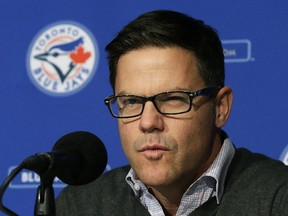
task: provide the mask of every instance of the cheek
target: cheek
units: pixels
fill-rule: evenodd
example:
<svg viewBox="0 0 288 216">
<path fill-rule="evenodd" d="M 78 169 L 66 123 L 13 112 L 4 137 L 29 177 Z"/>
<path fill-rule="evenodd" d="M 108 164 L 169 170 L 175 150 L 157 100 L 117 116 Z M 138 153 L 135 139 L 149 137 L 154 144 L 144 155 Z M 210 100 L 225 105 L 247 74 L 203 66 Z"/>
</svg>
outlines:
<svg viewBox="0 0 288 216">
<path fill-rule="evenodd" d="M 205 152 L 213 142 L 214 136 L 215 123 L 214 119 L 214 114 L 210 111 L 207 110 L 207 112 L 205 115 L 201 115 L 201 113 L 194 113 L 193 118 L 185 120 L 183 120 L 177 124 L 173 124 L 173 130 L 171 127 L 171 133 L 174 133 L 175 138 L 178 140 L 179 147 L 183 154 L 192 154 L 197 157 L 197 153 Z"/>
<path fill-rule="evenodd" d="M 134 134 L 136 134 L 135 128 L 137 127 L 135 125 L 131 127 L 131 124 L 122 124 L 124 123 L 120 120 L 118 120 L 118 128 L 121 141 L 121 144 L 124 151 L 126 155 L 129 154 L 129 150 L 130 151 L 134 148 L 131 148 L 134 138 Z"/>
<path fill-rule="evenodd" d="M 198 128 L 193 124 L 189 123 L 191 124 L 185 124 L 179 125 L 177 128 L 175 124 L 174 133 L 175 139 L 176 139 L 178 143 L 179 153 L 182 152 L 182 154 L 191 154 L 194 150 L 195 152 L 195 146 L 196 148 L 198 144 L 197 142 L 199 134 Z"/>
<path fill-rule="evenodd" d="M 213 139 L 211 135 L 207 132 L 208 128 L 201 122 L 196 122 L 192 121 L 194 122 L 188 126 L 182 128 L 180 127 L 177 135 L 178 143 L 178 151 L 176 155 L 174 155 L 173 162 L 176 166 L 180 167 L 184 173 L 194 173 L 195 175 L 199 172 L 199 168 L 205 165 L 209 158 L 212 151 L 213 145 Z"/>
<path fill-rule="evenodd" d="M 121 121 L 122 120 L 118 120 L 118 129 L 121 141 L 123 143 L 124 140 L 127 139 L 127 134 L 126 136 L 127 132 L 127 126 L 124 125 Z"/>
</svg>

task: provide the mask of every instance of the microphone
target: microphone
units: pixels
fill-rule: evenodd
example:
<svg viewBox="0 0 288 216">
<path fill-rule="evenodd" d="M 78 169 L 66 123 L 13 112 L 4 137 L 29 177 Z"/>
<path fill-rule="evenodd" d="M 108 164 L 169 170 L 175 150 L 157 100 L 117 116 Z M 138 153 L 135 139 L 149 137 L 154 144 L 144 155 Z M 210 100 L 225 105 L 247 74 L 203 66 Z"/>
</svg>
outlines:
<svg viewBox="0 0 288 216">
<path fill-rule="evenodd" d="M 55 144 L 51 152 L 37 154 L 29 157 L 23 161 L 23 168 L 34 171 L 41 176 L 46 175 L 54 177 L 57 176 L 62 181 L 67 184 L 77 186 L 86 184 L 94 180 L 100 176 L 106 168 L 107 162 L 107 151 L 102 141 L 98 137 L 91 133 L 82 131 L 78 131 L 67 134 L 60 138 Z"/>
</svg>

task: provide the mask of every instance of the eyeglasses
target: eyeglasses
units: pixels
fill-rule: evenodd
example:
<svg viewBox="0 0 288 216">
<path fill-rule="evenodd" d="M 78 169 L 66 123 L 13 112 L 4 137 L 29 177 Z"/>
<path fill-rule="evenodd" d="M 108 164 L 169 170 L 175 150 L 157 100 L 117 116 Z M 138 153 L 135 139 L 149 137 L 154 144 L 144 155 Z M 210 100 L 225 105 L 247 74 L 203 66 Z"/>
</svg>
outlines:
<svg viewBox="0 0 288 216">
<path fill-rule="evenodd" d="M 200 96 L 210 96 L 222 87 L 216 86 L 218 87 L 209 87 L 196 91 L 178 90 L 165 92 L 157 94 L 153 96 L 146 97 L 144 96 L 128 95 L 110 96 L 104 99 L 104 101 L 113 117 L 118 118 L 129 118 L 139 116 L 143 113 L 144 107 L 147 101 L 151 101 L 154 105 L 158 112 L 164 115 L 175 115 L 185 113 L 190 111 L 192 107 L 192 102 L 195 97 Z"/>
</svg>

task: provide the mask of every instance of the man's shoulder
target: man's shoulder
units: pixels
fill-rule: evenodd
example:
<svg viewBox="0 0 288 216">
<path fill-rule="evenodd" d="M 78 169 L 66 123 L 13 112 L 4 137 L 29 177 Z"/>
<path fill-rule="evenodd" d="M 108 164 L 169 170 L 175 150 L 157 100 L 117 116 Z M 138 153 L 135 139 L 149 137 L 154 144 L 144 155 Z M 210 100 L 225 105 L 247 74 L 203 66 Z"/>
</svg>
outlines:
<svg viewBox="0 0 288 216">
<path fill-rule="evenodd" d="M 224 194 L 220 203 L 219 212 L 218 210 L 219 215 L 243 215 L 243 212 L 248 212 L 252 215 L 265 215 L 269 212 L 273 212 L 276 215 L 284 215 L 283 212 L 287 212 L 288 190 L 288 166 L 281 162 L 281 161 L 270 158 L 262 154 L 252 152 L 246 149 L 242 148 L 236 150 L 234 157 L 230 165 L 227 175 Z"/>
<path fill-rule="evenodd" d="M 235 185 L 237 182 L 242 184 L 237 186 L 248 184 L 261 186 L 265 184 L 273 185 L 274 188 L 283 184 L 288 184 L 288 167 L 282 162 L 278 160 L 273 159 L 262 154 L 252 152 L 244 148 L 239 148 L 241 149 L 236 149 L 234 157 L 229 167 L 227 175 L 227 182 L 225 182 L 229 185 Z"/>
<path fill-rule="evenodd" d="M 277 192 L 285 190 L 288 194 L 288 167 L 283 162 L 268 157 L 262 154 L 252 152 L 246 149 L 242 148 L 236 150 L 234 157 L 231 163 L 227 174 L 226 183 L 226 193 L 234 193 L 241 194 L 245 199 L 250 200 L 251 196 L 257 197 L 263 199 L 269 199 L 269 195 L 272 200 Z"/>
<path fill-rule="evenodd" d="M 239 148 L 238 150 L 237 148 L 234 157 L 230 166 L 230 171 L 234 172 L 232 170 L 232 169 L 236 169 L 241 173 L 245 173 L 253 175 L 256 171 L 258 174 L 258 176 L 262 176 L 262 177 L 266 176 L 273 177 L 270 175 L 274 174 L 273 175 L 281 174 L 282 177 L 288 179 L 288 167 L 284 163 L 280 161 L 259 153 L 254 153 L 244 148 Z M 286 171 L 287 175 L 283 175 Z"/>
<path fill-rule="evenodd" d="M 127 183 L 126 184 L 125 177 L 130 169 L 129 165 L 124 167 L 116 168 L 103 174 L 97 179 L 88 184 L 81 186 L 68 186 L 62 190 L 56 201 L 57 215 L 79 215 L 81 212 L 81 215 L 117 215 L 117 211 L 121 211 L 122 207 L 131 208 L 132 204 L 132 199 L 136 204 L 139 202 L 135 202 L 135 198 L 133 192 Z M 124 214 L 126 212 L 118 213 L 123 215 L 127 215 L 130 211 L 127 211 L 128 213 Z M 138 209 L 140 208 L 143 212 L 143 210 L 138 204 Z"/>
<path fill-rule="evenodd" d="M 102 200 L 109 199 L 112 197 L 119 195 L 123 193 L 123 191 L 127 193 L 130 189 L 128 184 L 126 184 L 125 180 L 125 176 L 126 176 L 130 168 L 129 166 L 124 166 L 122 167 L 116 168 L 106 172 L 99 177 L 95 180 L 85 185 L 79 186 L 73 186 L 69 185 L 62 190 L 58 199 L 66 199 L 79 200 L 77 201 L 83 200 L 90 199 L 95 199 L 99 201 Z M 98 195 L 101 194 L 101 196 Z"/>
<path fill-rule="evenodd" d="M 76 191 L 74 192 L 78 194 L 81 193 L 90 193 L 91 191 L 96 192 L 94 191 L 99 191 L 99 192 L 103 191 L 110 192 L 120 190 L 124 187 L 125 188 L 127 188 L 128 184 L 126 184 L 125 179 L 125 177 L 129 171 L 130 167 L 131 166 L 122 166 L 124 167 L 119 167 L 106 172 L 103 174 L 98 178 L 90 183 L 87 184 L 82 186 L 69 186 L 64 189 L 70 191 Z"/>
</svg>

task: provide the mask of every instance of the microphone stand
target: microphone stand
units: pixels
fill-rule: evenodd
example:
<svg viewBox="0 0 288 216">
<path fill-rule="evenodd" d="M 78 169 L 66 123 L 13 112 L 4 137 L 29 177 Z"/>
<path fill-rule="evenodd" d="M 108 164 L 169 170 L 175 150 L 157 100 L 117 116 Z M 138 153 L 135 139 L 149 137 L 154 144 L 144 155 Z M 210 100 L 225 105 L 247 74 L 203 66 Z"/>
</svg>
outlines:
<svg viewBox="0 0 288 216">
<path fill-rule="evenodd" d="M 55 216 L 56 214 L 55 205 L 54 192 L 53 185 L 54 175 L 50 175 L 44 174 L 45 175 L 40 175 L 40 184 L 38 188 L 37 189 L 37 193 L 35 203 L 34 212 L 34 216 Z"/>
<path fill-rule="evenodd" d="M 37 189 L 37 194 L 35 202 L 34 211 L 34 216 L 55 216 L 56 214 L 55 205 L 54 194 L 53 183 L 55 176 L 53 173 L 49 172 L 49 168 L 48 171 L 44 173 L 41 175 L 39 175 L 39 172 L 37 173 L 40 177 L 40 184 Z M 22 162 L 19 166 L 14 169 L 8 176 L 3 183 L 0 188 L 0 211 L 10 216 L 18 216 L 18 214 L 14 212 L 5 206 L 4 207 L 3 200 L 3 195 L 10 183 L 21 170 L 26 167 L 26 164 Z"/>
</svg>

